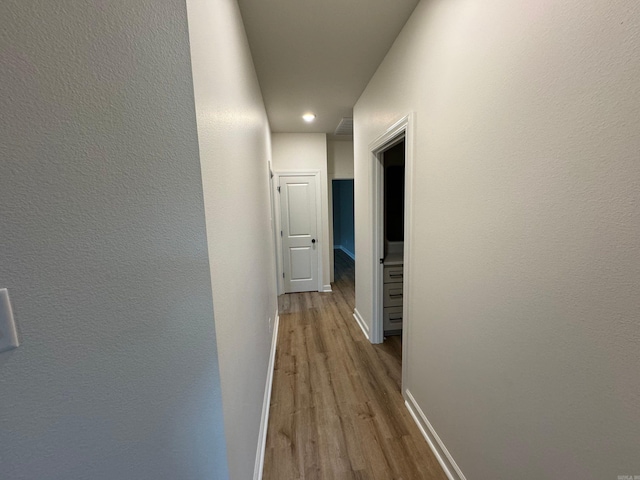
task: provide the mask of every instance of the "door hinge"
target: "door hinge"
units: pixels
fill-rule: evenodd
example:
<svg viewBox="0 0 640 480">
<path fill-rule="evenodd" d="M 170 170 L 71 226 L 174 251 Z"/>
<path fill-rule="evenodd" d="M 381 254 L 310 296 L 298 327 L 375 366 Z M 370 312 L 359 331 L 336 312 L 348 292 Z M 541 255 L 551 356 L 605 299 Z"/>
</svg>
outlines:
<svg viewBox="0 0 640 480">
<path fill-rule="evenodd" d="M 281 188 L 282 187 L 278 186 L 277 189 L 277 190 L 280 194 L 281 191 Z"/>
<path fill-rule="evenodd" d="M 280 231 L 281 234 L 281 237 L 283 237 L 283 232 L 281 229 L 281 233 Z"/>
<path fill-rule="evenodd" d="M 380 258 L 379 263 L 382 264 L 384 263 L 384 259 L 382 258 Z"/>
<path fill-rule="evenodd" d="M 285 274 L 283 271 L 282 276 L 284 278 L 285 278 Z"/>
</svg>

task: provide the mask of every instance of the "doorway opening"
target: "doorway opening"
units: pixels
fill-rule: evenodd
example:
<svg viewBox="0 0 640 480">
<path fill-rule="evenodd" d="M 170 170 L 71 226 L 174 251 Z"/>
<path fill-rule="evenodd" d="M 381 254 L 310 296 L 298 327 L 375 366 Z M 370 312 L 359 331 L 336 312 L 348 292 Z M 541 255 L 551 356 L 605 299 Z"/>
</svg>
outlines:
<svg viewBox="0 0 640 480">
<path fill-rule="evenodd" d="M 333 179 L 332 184 L 333 231 L 333 250 L 340 250 L 353 260 L 355 261 L 355 239 L 354 216 L 354 179 Z"/>
<path fill-rule="evenodd" d="M 371 200 L 373 208 L 372 254 L 373 272 L 372 311 L 373 315 L 369 340 L 373 343 L 389 343 L 390 348 L 401 351 L 403 384 L 406 377 L 406 361 L 410 316 L 408 296 L 410 283 L 410 237 L 411 217 L 410 212 L 412 188 L 412 116 L 408 115 L 390 127 L 375 141 L 370 145 L 372 168 Z"/>
<path fill-rule="evenodd" d="M 404 238 L 405 172 L 405 139 L 403 135 L 397 143 L 382 152 L 380 158 L 382 166 L 382 216 L 379 220 L 383 227 L 379 233 L 383 237 L 379 240 L 382 245 L 383 285 L 382 312 L 383 338 L 401 336 L 403 327 L 403 282 Z"/>
<path fill-rule="evenodd" d="M 332 284 L 337 291 L 341 292 L 347 301 L 352 303 L 355 308 L 355 228 L 354 205 L 354 179 L 333 179 L 330 184 L 331 208 L 332 217 L 331 228 L 331 236 L 333 245 L 331 262 L 332 266 L 331 277 Z"/>
</svg>

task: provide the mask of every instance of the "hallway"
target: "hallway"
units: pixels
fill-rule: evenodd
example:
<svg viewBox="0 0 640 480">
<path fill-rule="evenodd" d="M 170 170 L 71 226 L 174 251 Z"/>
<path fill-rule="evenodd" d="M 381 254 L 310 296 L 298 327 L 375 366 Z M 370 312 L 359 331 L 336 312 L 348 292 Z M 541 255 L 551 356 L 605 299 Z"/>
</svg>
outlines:
<svg viewBox="0 0 640 480">
<path fill-rule="evenodd" d="M 279 299 L 280 325 L 263 476 L 264 480 L 329 479 L 400 479 L 409 480 L 446 478 L 439 465 L 406 408 L 401 393 L 401 337 L 393 337 L 380 345 L 371 345 L 356 324 L 352 315 L 354 307 L 354 262 L 341 251 L 335 250 L 335 280 L 332 293 L 313 292 L 283 295 Z"/>
</svg>

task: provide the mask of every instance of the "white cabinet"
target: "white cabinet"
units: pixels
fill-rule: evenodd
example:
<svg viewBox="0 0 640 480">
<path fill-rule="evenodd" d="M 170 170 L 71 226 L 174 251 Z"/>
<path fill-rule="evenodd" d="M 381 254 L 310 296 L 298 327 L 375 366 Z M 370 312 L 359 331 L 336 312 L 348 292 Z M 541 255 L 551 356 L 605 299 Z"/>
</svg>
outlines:
<svg viewBox="0 0 640 480">
<path fill-rule="evenodd" d="M 397 334 L 402 331 L 403 299 L 403 264 L 384 265 L 383 276 L 383 329 L 386 334 Z"/>
<path fill-rule="evenodd" d="M 384 277 L 383 284 L 396 283 L 403 283 L 403 265 L 394 265 L 392 266 L 385 266 L 383 271 L 384 271 L 383 277 Z"/>
<path fill-rule="evenodd" d="M 386 332 L 394 332 L 402 329 L 403 317 L 403 306 L 397 307 L 385 307 L 383 310 L 383 330 Z"/>
<path fill-rule="evenodd" d="M 385 283 L 383 286 L 383 307 L 402 306 L 403 304 L 403 283 Z"/>
</svg>

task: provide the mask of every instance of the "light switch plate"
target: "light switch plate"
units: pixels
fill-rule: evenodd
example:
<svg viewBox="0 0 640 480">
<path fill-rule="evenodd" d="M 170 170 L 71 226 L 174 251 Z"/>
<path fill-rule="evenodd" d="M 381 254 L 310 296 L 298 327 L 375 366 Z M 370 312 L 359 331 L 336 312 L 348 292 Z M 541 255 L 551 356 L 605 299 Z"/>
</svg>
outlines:
<svg viewBox="0 0 640 480">
<path fill-rule="evenodd" d="M 8 290 L 6 289 L 0 289 L 0 352 L 2 352 L 16 348 L 19 346 L 18 338 L 9 297 Z"/>
</svg>

